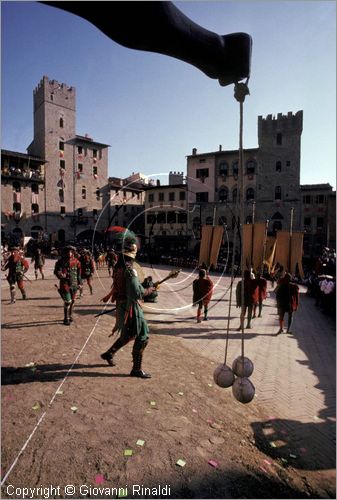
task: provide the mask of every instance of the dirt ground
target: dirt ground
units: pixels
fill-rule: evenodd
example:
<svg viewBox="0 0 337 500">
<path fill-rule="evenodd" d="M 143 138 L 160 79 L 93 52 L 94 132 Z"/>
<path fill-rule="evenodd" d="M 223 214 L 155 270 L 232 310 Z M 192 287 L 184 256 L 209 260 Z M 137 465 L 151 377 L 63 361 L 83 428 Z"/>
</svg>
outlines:
<svg viewBox="0 0 337 500">
<path fill-rule="evenodd" d="M 83 298 L 77 302 L 75 320 L 70 327 L 62 325 L 63 307 L 52 277 L 27 284 L 28 301 L 18 300 L 14 306 L 9 304 L 7 288 L 3 280 L 2 297 L 2 498 L 23 498 L 23 488 L 30 488 L 30 498 L 62 498 L 232 498 L 335 498 L 334 483 L 321 472 L 306 470 L 298 465 L 301 459 L 297 457 L 295 469 L 292 458 L 271 445 L 282 437 L 282 431 L 255 398 L 252 404 L 242 405 L 234 399 L 230 389 L 221 389 L 213 381 L 214 362 L 202 356 L 193 355 L 178 337 L 161 334 L 159 325 L 153 325 L 149 344 L 144 355 L 144 368 L 152 374 L 152 379 L 142 380 L 130 377 L 132 344 L 125 347 L 116 357 L 117 367 L 110 367 L 100 359 L 100 355 L 114 340 L 109 337 L 113 322 L 111 314 L 95 317 L 103 308 L 99 300 L 111 284 L 106 269 L 99 272 L 100 286 L 96 280 L 94 295 L 90 296 L 87 289 Z M 66 485 L 73 485 L 73 490 L 65 489 Z"/>
</svg>

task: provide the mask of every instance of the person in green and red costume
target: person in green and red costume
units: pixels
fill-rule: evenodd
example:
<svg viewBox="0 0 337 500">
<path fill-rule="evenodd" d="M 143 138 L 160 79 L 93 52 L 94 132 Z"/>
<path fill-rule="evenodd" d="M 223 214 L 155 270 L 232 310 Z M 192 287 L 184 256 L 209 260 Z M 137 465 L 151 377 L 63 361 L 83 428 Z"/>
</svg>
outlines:
<svg viewBox="0 0 337 500">
<path fill-rule="evenodd" d="M 139 302 L 145 295 L 150 294 L 155 291 L 155 287 L 144 289 L 141 284 L 134 268 L 134 262 L 137 252 L 136 238 L 133 232 L 115 225 L 109 236 L 111 237 L 117 253 L 118 259 L 113 271 L 113 285 L 109 294 L 102 298 L 102 302 L 116 302 L 116 322 L 113 332 L 119 332 L 120 336 L 108 350 L 101 354 L 101 358 L 106 361 L 111 366 L 115 366 L 114 356 L 117 351 L 133 339 L 134 341 L 132 352 L 133 361 L 133 365 L 130 376 L 146 379 L 151 378 L 151 375 L 142 370 L 142 364 L 143 354 L 148 342 L 149 329 Z"/>
<path fill-rule="evenodd" d="M 54 274 L 61 281 L 58 290 L 64 302 L 64 324 L 69 326 L 73 319 L 72 315 L 77 293 L 82 285 L 81 270 L 81 265 L 78 259 L 74 257 L 75 248 L 71 246 L 67 246 L 63 249 L 61 258 L 55 263 Z"/>
</svg>

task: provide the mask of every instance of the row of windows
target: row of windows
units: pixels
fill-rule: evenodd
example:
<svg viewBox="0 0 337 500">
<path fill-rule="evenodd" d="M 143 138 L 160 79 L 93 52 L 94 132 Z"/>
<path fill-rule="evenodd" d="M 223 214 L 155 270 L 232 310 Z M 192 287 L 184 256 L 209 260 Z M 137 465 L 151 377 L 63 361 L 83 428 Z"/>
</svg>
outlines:
<svg viewBox="0 0 337 500">
<path fill-rule="evenodd" d="M 21 183 L 17 181 L 16 181 L 14 182 L 13 183 L 13 192 L 20 193 L 21 191 Z M 37 194 L 39 193 L 39 185 L 34 183 L 31 185 L 31 189 L 32 193 Z"/>
<path fill-rule="evenodd" d="M 92 157 L 96 159 L 98 159 L 96 158 L 102 159 L 102 150 L 93 149 L 89 149 L 89 151 L 92 151 Z M 84 153 L 84 157 L 88 155 L 88 148 L 86 147 L 78 146 L 77 149 L 78 154 L 81 155 Z M 59 141 L 59 149 L 60 151 L 64 151 L 65 144 L 64 141 Z"/>
<path fill-rule="evenodd" d="M 231 201 L 229 199 L 229 192 L 228 188 L 224 187 L 219 190 L 218 195 L 218 200 L 221 202 Z M 196 202 L 207 203 L 209 200 L 209 192 L 196 192 Z M 255 192 L 253 188 L 249 188 L 246 190 L 245 201 L 255 200 Z M 282 200 L 282 191 L 281 186 L 275 186 L 274 199 L 277 200 Z M 232 192 L 232 202 L 236 204 L 237 198 L 237 194 L 238 192 L 236 187 Z"/>
<path fill-rule="evenodd" d="M 181 212 L 177 213 L 173 211 L 168 211 L 170 212 L 160 212 L 156 214 L 151 213 L 147 214 L 147 219 L 146 219 L 148 224 L 156 224 L 154 223 L 162 224 L 187 223 L 187 213 L 185 212 Z"/>
<path fill-rule="evenodd" d="M 246 168 L 245 175 L 254 175 L 256 171 L 257 163 L 255 160 L 248 160 L 246 163 Z M 219 164 L 218 169 L 218 176 L 228 176 L 230 172 L 230 168 L 228 163 L 224 161 Z M 196 169 L 196 178 L 204 179 L 209 177 L 209 169 L 207 168 Z M 237 160 L 232 163 L 232 169 L 231 171 L 234 176 L 238 176 L 239 167 L 239 163 Z M 275 168 L 276 172 L 282 172 L 282 161 L 276 161 Z M 291 163 L 288 159 L 286 162 L 286 166 L 290 166 Z"/>
<path fill-rule="evenodd" d="M 307 229 L 311 228 L 312 224 L 312 222 L 314 218 L 308 217 L 304 217 L 304 225 Z M 316 220 L 316 227 L 321 228 L 325 227 L 324 226 L 324 218 L 322 217 L 317 217 Z"/>
<path fill-rule="evenodd" d="M 193 220 L 193 230 L 195 231 L 199 231 L 200 229 L 200 218 L 196 216 Z M 277 221 L 279 220 L 273 222 L 272 231 L 274 232 L 282 229 L 282 225 L 281 221 Z M 236 218 L 234 215 L 231 220 L 231 228 L 233 230 L 237 224 L 238 227 L 240 224 L 240 217 Z M 227 226 L 227 219 L 225 216 L 221 216 L 218 220 L 218 225 Z M 205 220 L 206 225 L 213 225 L 213 217 L 209 216 L 208 218 L 207 216 L 206 221 Z M 245 223 L 247 224 L 251 224 L 252 222 L 252 216 L 247 216 Z"/>
<path fill-rule="evenodd" d="M 77 171 L 79 174 L 83 173 L 83 165 L 82 163 L 78 163 L 77 166 Z M 98 169 L 97 165 L 93 165 L 92 168 L 92 175 L 98 175 Z M 66 164 L 65 160 L 60 160 L 60 168 L 64 170 L 66 169 Z"/>
<path fill-rule="evenodd" d="M 304 195 L 303 198 L 303 204 L 314 204 L 312 203 L 318 204 L 322 204 L 326 203 L 327 199 L 326 195 L 322 195 Z"/>
<path fill-rule="evenodd" d="M 122 195 L 124 199 L 128 199 L 132 198 L 137 197 L 137 199 L 140 199 L 141 195 L 141 193 L 137 193 L 133 191 L 128 191 L 124 189 L 119 189 L 115 188 L 114 191 L 115 191 L 115 195 Z M 111 188 L 111 193 L 113 190 L 113 188 Z M 114 196 L 111 197 L 114 198 Z"/>
<path fill-rule="evenodd" d="M 176 199 L 176 193 L 174 192 L 169 192 L 168 195 L 168 201 L 175 201 Z M 186 198 L 186 192 L 184 191 L 179 191 L 179 201 L 184 201 Z M 158 201 L 161 202 L 165 201 L 165 193 L 163 192 L 159 192 L 158 195 Z M 152 193 L 148 195 L 148 199 L 149 203 L 153 203 L 155 201 L 155 197 L 154 193 Z"/>
</svg>

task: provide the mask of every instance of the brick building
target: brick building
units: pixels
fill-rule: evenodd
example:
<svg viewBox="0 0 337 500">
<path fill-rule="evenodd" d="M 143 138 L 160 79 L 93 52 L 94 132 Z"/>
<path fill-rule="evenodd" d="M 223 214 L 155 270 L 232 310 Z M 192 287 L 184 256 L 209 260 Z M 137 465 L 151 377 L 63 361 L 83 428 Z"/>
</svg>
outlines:
<svg viewBox="0 0 337 500">
<path fill-rule="evenodd" d="M 59 83 L 44 76 L 34 91 L 33 99 L 34 119 L 34 135 L 33 140 L 27 149 L 27 161 L 32 159 L 44 166 L 43 203 L 41 193 L 37 192 L 41 227 L 48 234 L 51 240 L 63 241 L 88 239 L 104 230 L 108 223 L 109 209 L 103 210 L 105 206 L 109 205 L 109 191 L 107 182 L 108 172 L 108 145 L 95 141 L 87 135 L 81 136 L 76 134 L 76 88 Z M 26 209 L 29 221 L 18 222 L 18 227 L 25 235 L 30 236 L 29 231 L 33 225 L 32 212 Z M 11 209 L 3 203 L 3 210 Z M 11 188 L 15 189 L 11 181 Z"/>
</svg>

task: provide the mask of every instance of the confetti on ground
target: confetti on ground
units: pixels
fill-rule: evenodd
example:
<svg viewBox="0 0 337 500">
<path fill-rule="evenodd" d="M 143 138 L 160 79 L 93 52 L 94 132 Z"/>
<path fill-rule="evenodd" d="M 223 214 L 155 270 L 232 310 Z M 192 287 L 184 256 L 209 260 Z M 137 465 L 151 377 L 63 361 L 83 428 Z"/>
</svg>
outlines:
<svg viewBox="0 0 337 500">
<path fill-rule="evenodd" d="M 213 421 L 210 419 L 208 419 L 207 422 L 209 424 L 213 424 Z"/>
<path fill-rule="evenodd" d="M 131 449 L 125 449 L 124 452 L 124 456 L 132 456 L 133 452 L 133 450 Z"/>
<path fill-rule="evenodd" d="M 208 386 L 211 387 L 214 385 L 210 383 L 209 384 L 208 382 Z"/>
<path fill-rule="evenodd" d="M 178 392 L 178 396 L 179 395 L 181 396 L 185 394 L 182 392 Z"/>
<path fill-rule="evenodd" d="M 136 443 L 137 445 L 142 446 L 145 444 L 145 441 L 140 439 L 138 439 Z"/>
<path fill-rule="evenodd" d="M 281 461 L 284 463 L 288 463 L 288 460 L 284 458 L 281 458 Z"/>
<path fill-rule="evenodd" d="M 195 375 L 195 372 L 191 371 L 190 373 L 193 375 Z"/>
<path fill-rule="evenodd" d="M 269 416 L 269 420 L 274 420 L 277 418 L 274 416 Z"/>
<path fill-rule="evenodd" d="M 32 367 L 36 364 L 33 362 L 31 362 L 27 364 L 26 363 L 25 367 Z"/>
<path fill-rule="evenodd" d="M 320 420 L 320 418 L 319 417 L 315 415 L 313 418 L 316 420 Z"/>
<path fill-rule="evenodd" d="M 193 413 L 197 413 L 197 410 L 193 408 L 192 411 Z"/>
<path fill-rule="evenodd" d="M 213 460 L 209 460 L 208 463 L 210 465 L 215 468 L 218 468 L 218 464 L 217 462 Z"/>
<path fill-rule="evenodd" d="M 260 468 L 264 473 L 268 474 L 267 470 L 263 467 L 261 465 Z"/>
<path fill-rule="evenodd" d="M 104 478 L 103 475 L 100 474 L 96 476 L 95 479 L 95 484 L 102 484 L 104 482 Z"/>
<path fill-rule="evenodd" d="M 58 395 L 62 395 L 63 393 L 63 391 L 61 390 L 59 390 L 55 393 Z"/>
<path fill-rule="evenodd" d="M 71 409 L 71 411 L 76 412 L 78 408 L 75 406 L 73 406 L 69 409 Z"/>
<path fill-rule="evenodd" d="M 274 448 L 276 447 L 276 444 L 274 442 L 270 442 L 270 446 Z"/>
<path fill-rule="evenodd" d="M 268 465 L 272 465 L 271 462 L 267 461 L 269 460 L 264 459 L 263 462 L 264 462 Z"/>
<path fill-rule="evenodd" d="M 150 405 L 153 406 L 157 405 L 156 404 L 156 402 L 154 401 L 150 401 Z"/>
<path fill-rule="evenodd" d="M 186 463 L 184 460 L 180 459 L 178 459 L 176 463 L 176 465 L 181 466 L 179 467 L 183 467 L 187 464 Z"/>
<path fill-rule="evenodd" d="M 32 407 L 33 410 L 37 410 L 40 409 L 40 405 L 37 403 L 33 406 Z"/>
<path fill-rule="evenodd" d="M 289 458 L 290 457 L 294 459 L 298 458 L 297 457 L 297 456 L 293 454 L 289 454 Z"/>
</svg>

